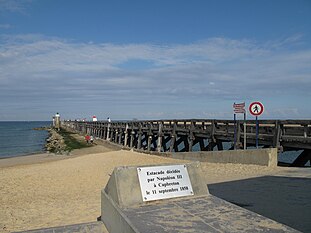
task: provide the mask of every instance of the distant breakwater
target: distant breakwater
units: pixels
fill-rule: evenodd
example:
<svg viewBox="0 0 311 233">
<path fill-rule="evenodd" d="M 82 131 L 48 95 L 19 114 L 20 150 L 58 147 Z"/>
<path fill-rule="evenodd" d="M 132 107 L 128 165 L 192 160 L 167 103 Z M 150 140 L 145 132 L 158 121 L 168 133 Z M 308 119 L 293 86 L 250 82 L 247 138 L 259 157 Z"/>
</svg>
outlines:
<svg viewBox="0 0 311 233">
<path fill-rule="evenodd" d="M 74 133 L 64 130 L 66 129 L 61 129 L 59 130 L 55 128 L 51 127 L 41 127 L 36 129 L 37 130 L 46 130 L 50 133 L 49 134 L 48 138 L 46 139 L 45 150 L 48 152 L 53 153 L 56 155 L 70 155 L 70 152 L 75 149 L 80 149 L 82 148 L 91 146 L 92 145 L 87 145 L 86 142 L 77 140 L 76 138 L 72 136 Z"/>
<path fill-rule="evenodd" d="M 45 148 L 48 152 L 56 154 L 66 154 L 66 146 L 65 142 L 63 138 L 55 129 L 50 127 L 45 129 L 46 130 L 49 132 L 49 136 L 46 140 Z"/>
</svg>

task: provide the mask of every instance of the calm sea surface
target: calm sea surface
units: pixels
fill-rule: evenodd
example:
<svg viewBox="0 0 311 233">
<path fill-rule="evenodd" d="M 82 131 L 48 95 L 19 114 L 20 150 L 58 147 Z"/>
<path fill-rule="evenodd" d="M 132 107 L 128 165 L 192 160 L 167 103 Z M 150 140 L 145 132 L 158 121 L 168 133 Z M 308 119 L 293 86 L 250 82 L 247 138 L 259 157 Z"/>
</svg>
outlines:
<svg viewBox="0 0 311 233">
<path fill-rule="evenodd" d="M 43 152 L 44 150 L 45 140 L 48 136 L 48 132 L 44 130 L 34 130 L 34 128 L 46 126 L 50 126 L 52 122 L 44 121 L 17 122 L 0 122 L 0 158 L 11 157 Z"/>
</svg>

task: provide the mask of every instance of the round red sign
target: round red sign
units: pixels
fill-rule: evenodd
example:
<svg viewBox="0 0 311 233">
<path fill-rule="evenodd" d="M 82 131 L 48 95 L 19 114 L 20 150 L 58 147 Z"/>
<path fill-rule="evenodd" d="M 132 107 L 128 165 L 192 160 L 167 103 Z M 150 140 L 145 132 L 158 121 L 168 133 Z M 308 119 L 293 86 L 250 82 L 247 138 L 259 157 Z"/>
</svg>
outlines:
<svg viewBox="0 0 311 233">
<path fill-rule="evenodd" d="M 257 116 L 261 115 L 263 113 L 264 109 L 264 107 L 262 103 L 260 102 L 255 102 L 251 103 L 249 107 L 249 111 L 252 115 Z"/>
</svg>

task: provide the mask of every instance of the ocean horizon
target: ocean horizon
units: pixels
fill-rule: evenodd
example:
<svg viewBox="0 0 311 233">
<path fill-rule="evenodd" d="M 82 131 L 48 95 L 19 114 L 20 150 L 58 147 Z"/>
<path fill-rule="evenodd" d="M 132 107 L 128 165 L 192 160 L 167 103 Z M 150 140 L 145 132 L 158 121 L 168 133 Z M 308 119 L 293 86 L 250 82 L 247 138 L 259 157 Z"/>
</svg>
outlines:
<svg viewBox="0 0 311 233">
<path fill-rule="evenodd" d="M 34 130 L 34 128 L 42 127 L 51 125 L 51 121 L 0 121 L 0 159 L 5 158 L 21 156 L 33 154 L 40 153 L 44 152 L 44 146 L 46 142 L 46 138 L 48 137 L 48 132 L 44 130 Z"/>
</svg>

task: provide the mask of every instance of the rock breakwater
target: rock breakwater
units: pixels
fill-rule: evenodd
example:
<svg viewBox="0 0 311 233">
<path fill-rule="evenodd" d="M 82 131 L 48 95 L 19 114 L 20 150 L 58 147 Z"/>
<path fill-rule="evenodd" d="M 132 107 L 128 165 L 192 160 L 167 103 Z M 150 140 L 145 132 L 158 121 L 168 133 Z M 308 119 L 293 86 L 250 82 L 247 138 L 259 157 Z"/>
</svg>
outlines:
<svg viewBox="0 0 311 233">
<path fill-rule="evenodd" d="M 68 154 L 68 151 L 66 151 L 66 146 L 64 138 L 53 128 L 47 128 L 46 131 L 47 129 L 49 133 L 49 137 L 46 139 L 46 143 L 45 147 L 46 151 L 57 154 Z"/>
</svg>

